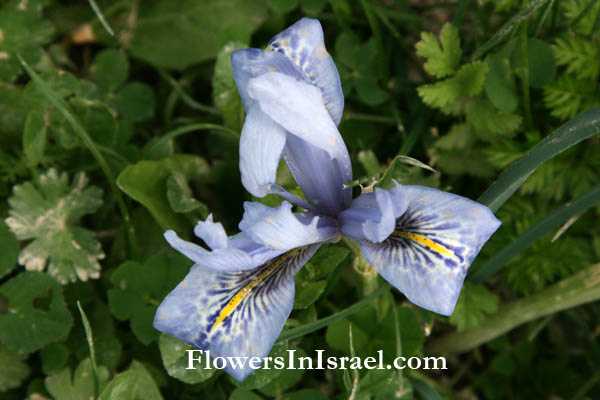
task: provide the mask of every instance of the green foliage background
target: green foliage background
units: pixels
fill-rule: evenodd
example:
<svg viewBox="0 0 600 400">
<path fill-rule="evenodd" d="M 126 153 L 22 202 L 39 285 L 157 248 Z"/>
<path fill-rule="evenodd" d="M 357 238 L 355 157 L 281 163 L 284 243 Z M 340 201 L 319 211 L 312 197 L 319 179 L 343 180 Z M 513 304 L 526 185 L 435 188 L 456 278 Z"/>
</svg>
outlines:
<svg viewBox="0 0 600 400">
<path fill-rule="evenodd" d="M 302 399 L 353 398 L 357 399 L 600 398 L 600 288 L 600 144 L 598 136 L 600 97 L 600 2 L 592 0 L 426 0 L 130 0 L 112 1 L 2 0 L 0 6 L 0 397 L 8 399 Z M 358 258 L 355 247 L 323 247 L 297 275 L 295 307 L 272 356 L 293 348 L 299 358 L 325 348 L 326 355 L 367 357 L 382 349 L 387 363 L 395 357 L 441 353 L 448 356 L 448 370 L 357 370 L 258 370 L 240 384 L 218 370 L 186 370 L 186 345 L 151 328 L 155 308 L 188 271 L 191 262 L 167 247 L 161 232 L 170 228 L 191 240 L 194 223 L 211 213 L 235 234 L 245 200 L 253 200 L 240 184 L 237 143 L 245 115 L 232 77 L 229 56 L 234 49 L 265 46 L 269 38 L 303 16 L 318 17 L 324 28 L 326 44 L 339 69 L 347 105 L 339 128 L 350 150 L 357 184 L 387 186 L 393 177 L 402 183 L 432 186 L 475 199 L 507 168 L 569 119 L 593 109 L 575 122 L 572 133 L 584 140 L 538 167 L 497 212 L 503 224 L 477 258 L 453 315 L 446 319 L 411 305 Z M 277 182 L 295 194 L 302 195 L 283 163 Z M 281 200 L 269 195 L 260 201 L 273 206 Z M 592 133 L 580 134 L 583 123 Z"/>
</svg>

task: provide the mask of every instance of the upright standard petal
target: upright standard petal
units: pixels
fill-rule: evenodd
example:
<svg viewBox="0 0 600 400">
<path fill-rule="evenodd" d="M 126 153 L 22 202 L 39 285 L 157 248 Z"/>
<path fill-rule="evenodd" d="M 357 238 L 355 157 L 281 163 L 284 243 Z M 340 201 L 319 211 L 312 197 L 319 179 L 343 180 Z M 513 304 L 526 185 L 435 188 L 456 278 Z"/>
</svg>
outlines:
<svg viewBox="0 0 600 400">
<path fill-rule="evenodd" d="M 316 251 L 321 244 L 316 244 L 291 250 L 250 271 L 228 272 L 219 272 L 196 265 L 191 270 L 184 280 L 166 297 L 157 310 L 154 321 L 154 328 L 177 338 L 202 350 L 210 350 L 212 357 L 247 357 L 240 359 L 243 365 L 228 360 L 225 370 L 240 382 L 252 372 L 248 357 L 266 357 L 272 346 L 279 335 L 292 309 L 294 297 L 294 277 L 297 272 Z"/>
<path fill-rule="evenodd" d="M 245 213 L 238 227 L 256 242 L 273 249 L 284 250 L 330 240 L 337 235 L 337 229 L 334 221 L 325 216 L 315 216 L 309 213 L 303 214 L 301 220 L 297 218 L 291 210 L 293 206 L 285 200 L 281 205 L 275 208 L 269 207 L 257 202 L 244 202 Z"/>
<path fill-rule="evenodd" d="M 395 220 L 395 230 L 385 241 L 378 243 L 366 240 L 360 240 L 363 254 L 367 260 L 383 277 L 400 291 L 412 302 L 426 309 L 445 315 L 452 314 L 468 269 L 474 259 L 484 244 L 500 225 L 499 221 L 487 207 L 463 197 L 433 189 L 419 186 L 404 186 L 408 205 L 405 213 Z"/>
<path fill-rule="evenodd" d="M 304 79 L 303 74 L 291 60 L 283 54 L 276 52 L 266 52 L 262 50 L 253 48 L 248 48 L 234 51 L 231 56 L 232 69 L 235 82 L 246 112 L 248 112 L 256 102 L 248 95 L 248 84 L 249 80 L 268 72 L 279 72 L 288 75 L 297 79 Z"/>
<path fill-rule="evenodd" d="M 348 152 L 341 136 L 334 122 L 330 116 L 323 102 L 322 93 L 318 87 L 280 72 L 269 72 L 249 80 L 247 88 L 250 98 L 256 101 L 264 112 L 289 132 L 326 151 L 329 155 L 350 168 L 350 162 Z"/>
<path fill-rule="evenodd" d="M 341 224 L 341 230 L 344 235 L 357 239 L 366 239 L 372 242 L 381 242 L 389 237 L 395 229 L 395 220 L 403 214 L 408 206 L 407 199 L 402 186 L 398 185 L 390 190 L 376 189 L 374 193 L 365 193 L 361 195 L 353 201 L 351 207 L 345 210 L 340 214 L 338 219 Z"/>
<path fill-rule="evenodd" d="M 336 125 L 341 121 L 344 105 L 344 99 L 339 74 L 332 58 L 327 51 L 325 47 L 322 27 L 317 19 L 303 18 L 272 38 L 268 45 L 275 52 L 282 53 L 293 62 L 302 73 L 306 80 L 319 88 L 322 92 L 325 106 Z"/>
<path fill-rule="evenodd" d="M 321 92 L 317 87 L 284 74 L 273 72 L 251 79 L 248 84 L 249 97 L 256 100 L 262 111 L 278 123 L 291 134 L 287 136 L 284 158 L 295 178 L 307 197 L 309 201 L 329 215 L 335 215 L 350 205 L 351 189 L 343 190 L 343 184 L 352 180 L 352 170 L 348 151 L 338 130 L 323 104 Z"/>
<path fill-rule="evenodd" d="M 270 193 L 270 185 L 275 182 L 278 166 L 286 140 L 286 131 L 257 107 L 251 107 L 246 117 L 241 134 L 239 153 L 239 164 L 243 186 L 254 196 L 262 197 Z"/>
</svg>

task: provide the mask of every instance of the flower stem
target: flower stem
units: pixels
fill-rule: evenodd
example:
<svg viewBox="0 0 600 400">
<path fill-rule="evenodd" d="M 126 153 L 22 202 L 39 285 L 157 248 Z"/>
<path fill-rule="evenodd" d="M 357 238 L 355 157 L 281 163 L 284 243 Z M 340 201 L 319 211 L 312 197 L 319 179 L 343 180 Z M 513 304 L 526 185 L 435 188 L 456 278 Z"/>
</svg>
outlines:
<svg viewBox="0 0 600 400">
<path fill-rule="evenodd" d="M 600 263 L 591 266 L 531 296 L 508 303 L 502 306 L 498 312 L 488 317 L 476 328 L 461 332 L 456 331 L 448 334 L 430 343 L 426 349 L 426 353 L 460 353 L 468 351 L 501 335 L 527 322 L 570 308 L 600 299 Z"/>
</svg>

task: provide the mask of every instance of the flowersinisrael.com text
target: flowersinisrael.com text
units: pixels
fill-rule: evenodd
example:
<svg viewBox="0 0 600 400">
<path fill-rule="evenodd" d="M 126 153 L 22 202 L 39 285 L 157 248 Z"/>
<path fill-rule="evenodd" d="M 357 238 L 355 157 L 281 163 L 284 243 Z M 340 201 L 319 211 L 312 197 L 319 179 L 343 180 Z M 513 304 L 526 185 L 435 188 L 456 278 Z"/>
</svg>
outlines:
<svg viewBox="0 0 600 400">
<path fill-rule="evenodd" d="M 296 350 L 287 350 L 287 356 L 269 357 L 213 357 L 209 351 L 197 350 L 187 350 L 188 360 L 187 369 L 223 369 L 228 365 L 235 370 L 248 366 L 253 369 L 328 369 L 413 369 L 447 369 L 445 357 L 396 357 L 391 364 L 384 363 L 382 350 L 377 351 L 377 357 L 324 357 L 325 350 L 315 350 L 316 357 L 295 357 Z"/>
</svg>

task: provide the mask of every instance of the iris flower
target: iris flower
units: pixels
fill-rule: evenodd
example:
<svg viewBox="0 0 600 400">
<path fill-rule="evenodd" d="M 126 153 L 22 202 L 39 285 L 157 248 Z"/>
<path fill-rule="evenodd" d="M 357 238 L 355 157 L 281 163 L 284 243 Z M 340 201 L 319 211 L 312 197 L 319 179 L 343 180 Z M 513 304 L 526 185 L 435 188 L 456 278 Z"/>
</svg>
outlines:
<svg viewBox="0 0 600 400">
<path fill-rule="evenodd" d="M 453 312 L 467 270 L 480 249 L 500 224 L 488 208 L 469 199 L 427 187 L 395 185 L 392 189 L 365 193 L 352 200 L 351 189 L 344 189 L 343 183 L 353 181 L 349 153 L 337 128 L 342 115 L 344 101 L 339 77 L 335 64 L 325 48 L 321 25 L 317 20 L 304 18 L 274 37 L 265 50 L 245 49 L 234 52 L 231 57 L 235 81 L 247 115 L 240 138 L 240 167 L 243 186 L 258 198 L 275 192 L 285 199 L 279 207 L 272 208 L 256 202 L 246 202 L 239 234 L 228 237 L 221 224 L 214 222 L 211 216 L 196 225 L 194 232 L 211 250 L 181 239 L 172 231 L 166 231 L 165 237 L 169 244 L 195 263 L 186 277 L 164 300 L 158 308 L 154 322 L 155 328 L 216 356 L 225 357 L 266 357 L 278 337 L 292 309 L 294 298 L 294 276 L 323 243 L 338 241 L 343 235 L 359 243 L 364 257 L 384 278 L 416 305 L 440 314 L 449 315 Z M 307 200 L 294 196 L 275 183 L 277 167 L 282 156 Z M 235 368 L 228 364 L 225 370 L 240 382 L 253 372 L 249 365 Z M 292 202 L 307 211 L 294 213 Z"/>
</svg>

